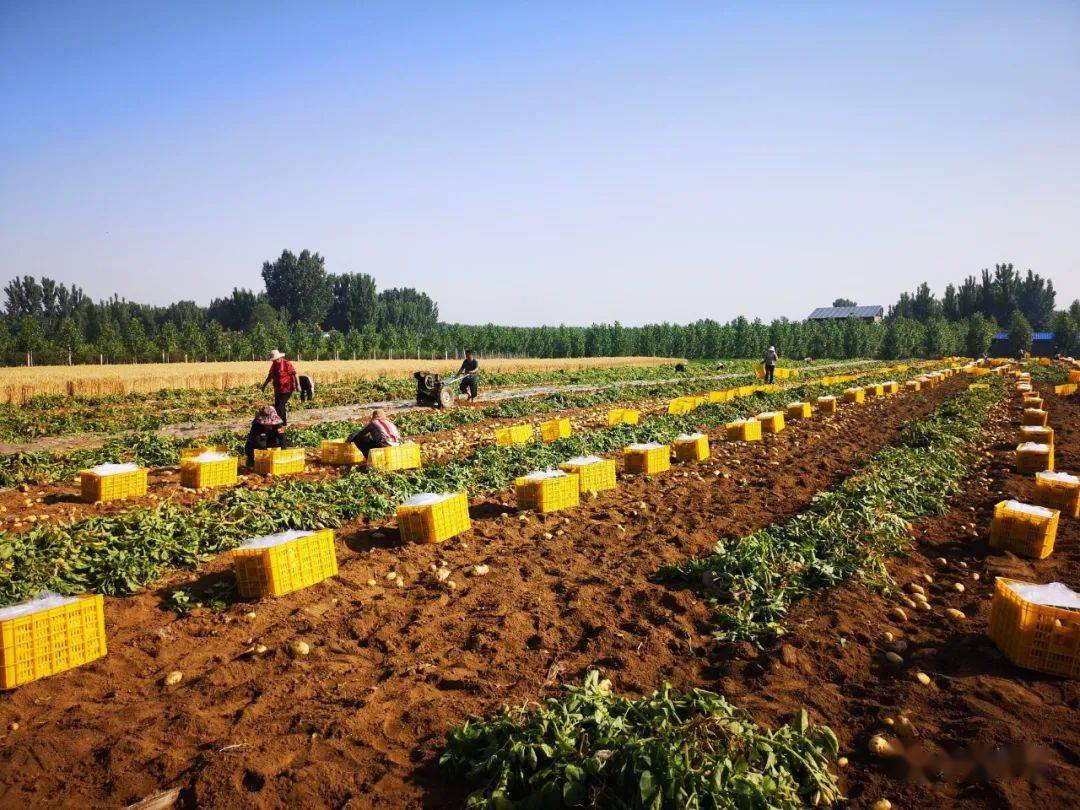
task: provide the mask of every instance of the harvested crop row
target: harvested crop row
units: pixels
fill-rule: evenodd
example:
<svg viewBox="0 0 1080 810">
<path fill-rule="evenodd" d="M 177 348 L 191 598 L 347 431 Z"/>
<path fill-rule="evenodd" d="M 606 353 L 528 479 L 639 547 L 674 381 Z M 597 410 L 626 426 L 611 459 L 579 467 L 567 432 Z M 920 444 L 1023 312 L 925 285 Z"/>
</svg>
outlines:
<svg viewBox="0 0 1080 810">
<path fill-rule="evenodd" d="M 713 554 L 661 571 L 662 578 L 689 583 L 706 595 L 715 609 L 716 633 L 724 640 L 755 640 L 785 632 L 781 621 L 793 602 L 811 592 L 856 576 L 881 588 L 888 584 L 885 558 L 910 548 L 910 522 L 943 509 L 974 460 L 970 446 L 986 419 L 988 406 L 1000 396 L 1000 382 L 987 390 L 966 391 L 925 419 L 909 424 L 902 442 L 871 457 L 863 470 L 835 491 L 817 497 L 811 508 L 785 524 L 770 526 L 740 540 L 720 539 Z"/>
<path fill-rule="evenodd" d="M 201 806 L 344 804 L 352 797 L 379 807 L 461 807 L 465 795 L 433 779 L 432 761 L 449 727 L 502 706 L 535 700 L 559 681 L 579 679 L 599 665 L 623 693 L 645 694 L 665 679 L 685 690 L 715 680 L 702 628 L 709 617 L 699 599 L 646 581 L 660 565 L 707 551 L 719 531 L 736 535 L 803 509 L 813 494 L 850 474 L 853 464 L 897 436 L 899 420 L 928 412 L 964 383 L 956 378 L 929 392 L 878 400 L 797 424 L 759 444 L 732 444 L 709 459 L 656 478 L 630 477 L 571 516 L 514 516 L 504 491 L 473 503 L 474 531 L 442 546 L 397 546 L 393 530 L 351 525 L 339 533 L 340 576 L 307 591 L 276 600 L 229 605 L 223 614 L 200 610 L 181 619 L 162 609 L 163 591 L 106 602 L 112 653 L 91 668 L 20 688 L 0 709 L 0 726 L 17 720 L 48 745 L 36 748 L 37 761 L 21 759 L 21 736 L 0 744 L 0 800 L 17 796 L 35 806 L 61 795 L 78 804 L 123 804 L 172 786 Z M 202 591 L 232 576 L 223 557 L 196 576 L 178 572 L 164 592 L 182 582 Z M 453 591 L 429 570 L 434 564 L 452 570 Z M 295 658 L 287 652 L 296 639 L 310 643 L 310 655 Z M 89 770 L 78 751 L 109 751 Z M 169 688 L 158 682 L 175 669 L 184 672 L 181 683 Z M 480 563 L 491 569 L 484 576 L 474 574 Z"/>
<path fill-rule="evenodd" d="M 213 500 L 198 501 L 189 509 L 168 500 L 151 509 L 140 508 L 68 523 L 37 526 L 0 544 L 0 559 L 6 563 L 0 575 L 0 603 L 11 603 L 47 589 L 66 594 L 91 590 L 107 594 L 132 593 L 160 576 L 170 566 L 197 564 L 200 557 L 230 549 L 248 537 L 289 529 L 336 527 L 354 519 L 384 519 L 403 500 L 418 492 L 467 491 L 480 492 L 501 489 L 529 470 L 551 467 L 570 456 L 613 452 L 634 442 L 669 441 L 681 433 L 709 430 L 745 413 L 745 404 L 706 405 L 685 416 L 658 416 L 640 425 L 585 432 L 552 444 L 505 447 L 484 446 L 468 456 L 402 473 L 370 475 L 354 471 L 318 481 L 286 481 L 260 489 L 231 489 Z M 782 407 L 797 390 L 753 395 L 756 411 Z"/>
</svg>

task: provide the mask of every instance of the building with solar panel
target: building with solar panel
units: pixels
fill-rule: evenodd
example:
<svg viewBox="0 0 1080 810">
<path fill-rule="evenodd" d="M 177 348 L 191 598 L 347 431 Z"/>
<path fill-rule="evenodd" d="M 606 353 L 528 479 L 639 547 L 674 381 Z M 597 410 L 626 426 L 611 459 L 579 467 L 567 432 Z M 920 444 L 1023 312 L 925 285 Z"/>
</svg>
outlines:
<svg viewBox="0 0 1080 810">
<path fill-rule="evenodd" d="M 851 318 L 856 318 L 869 323 L 880 323 L 884 317 L 884 310 L 882 306 L 873 305 L 867 306 L 820 307 L 816 309 L 808 316 L 807 320 L 816 321 L 845 320 Z"/>
</svg>

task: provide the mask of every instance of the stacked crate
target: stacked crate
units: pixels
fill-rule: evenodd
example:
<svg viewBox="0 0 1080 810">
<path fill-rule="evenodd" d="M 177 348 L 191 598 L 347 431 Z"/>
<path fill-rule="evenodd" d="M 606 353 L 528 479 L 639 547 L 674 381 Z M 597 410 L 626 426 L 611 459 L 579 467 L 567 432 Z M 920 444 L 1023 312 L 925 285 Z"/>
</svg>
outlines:
<svg viewBox="0 0 1080 810">
<path fill-rule="evenodd" d="M 1059 583 L 1040 585 L 1004 578 L 997 578 L 989 619 L 989 636 L 1008 659 L 1018 666 L 1058 676 L 1080 679 L 1080 597 Z"/>
<path fill-rule="evenodd" d="M 101 595 L 74 597 L 46 593 L 33 599 L 0 609 L 0 689 L 9 689 L 77 667 L 104 656 L 107 652 Z"/>
<path fill-rule="evenodd" d="M 355 444 L 347 439 L 327 440 L 320 442 L 319 451 L 320 461 L 325 464 L 342 466 L 363 464 L 365 460 L 363 453 Z"/>
<path fill-rule="evenodd" d="M 570 436 L 572 432 L 571 424 L 569 418 L 560 418 L 542 422 L 540 426 L 542 440 L 546 443 L 551 443 Z"/>
<path fill-rule="evenodd" d="M 709 440 L 706 435 L 699 433 L 683 434 L 676 438 L 673 445 L 676 459 L 681 462 L 701 461 L 707 459 L 710 454 Z"/>
<path fill-rule="evenodd" d="M 468 511 L 468 500 L 465 492 L 436 494 L 432 493 L 421 493 L 413 496 L 399 506 L 396 513 L 401 537 L 405 542 L 424 543 L 438 543 L 469 530 L 472 526 Z"/>
<path fill-rule="evenodd" d="M 148 488 L 148 471 L 134 463 L 113 464 L 105 463 L 80 472 L 81 495 L 83 500 L 90 503 L 108 502 L 145 495 Z"/>
<path fill-rule="evenodd" d="M 272 535 L 251 538 L 232 551 L 232 560 L 239 594 L 244 598 L 260 598 L 268 596 L 281 596 L 312 585 L 338 574 L 333 530 L 327 529 L 315 531 L 291 530 Z"/>
<path fill-rule="evenodd" d="M 561 470 L 535 471 L 515 480 L 516 495 L 519 509 L 528 509 L 544 514 L 568 508 L 578 507 L 580 500 L 580 477 Z"/>
<path fill-rule="evenodd" d="M 1050 555 L 1053 551 L 1060 514 L 1057 510 L 1011 500 L 996 503 L 991 525 L 989 544 L 992 548 L 1006 549 L 1019 555 L 1037 559 L 1042 559 Z"/>
<path fill-rule="evenodd" d="M 609 411 L 607 423 L 610 426 L 625 425 L 638 425 L 640 418 L 640 411 L 635 409 L 614 409 Z"/>
<path fill-rule="evenodd" d="M 762 429 L 761 422 L 756 419 L 739 419 L 725 424 L 726 438 L 732 441 L 760 441 L 762 438 Z"/>
<path fill-rule="evenodd" d="M 785 429 L 784 413 L 777 411 L 762 412 L 756 416 L 757 421 L 761 424 L 763 433 L 779 433 Z"/>
<path fill-rule="evenodd" d="M 836 397 L 832 395 L 824 395 L 817 398 L 816 403 L 819 409 L 826 414 L 833 414 L 837 412 L 838 401 Z"/>
<path fill-rule="evenodd" d="M 594 456 L 573 457 L 560 465 L 560 469 L 575 475 L 579 478 L 579 490 L 583 493 L 593 493 L 616 489 L 616 473 L 615 462 Z"/>
<path fill-rule="evenodd" d="M 387 471 L 395 471 L 420 468 L 421 464 L 421 453 L 420 446 L 413 441 L 401 444 L 387 447 L 372 448 L 369 452 L 367 461 L 371 468 Z"/>
<path fill-rule="evenodd" d="M 1018 445 L 1016 449 L 1016 463 L 1018 474 L 1030 474 L 1045 471 L 1052 471 L 1054 467 L 1054 451 L 1052 446 L 1033 442 L 1025 442 Z"/>
<path fill-rule="evenodd" d="M 238 458 L 225 453 L 213 451 L 206 451 L 200 454 L 182 458 L 180 464 L 181 486 L 198 489 L 233 485 L 237 483 Z"/>
<path fill-rule="evenodd" d="M 1075 518 L 1080 517 L 1080 477 L 1063 472 L 1043 471 L 1035 473 L 1035 489 L 1033 499 L 1037 505 L 1056 510 L 1068 517 Z"/>
<path fill-rule="evenodd" d="M 651 475 L 670 470 L 670 457 L 671 451 L 669 446 L 653 442 L 633 444 L 624 449 L 624 464 L 627 472 Z"/>
<path fill-rule="evenodd" d="M 499 446 L 508 446 L 527 443 L 531 441 L 534 437 L 534 428 L 528 424 L 520 424 L 502 428 L 496 428 L 495 433 L 496 444 Z"/>
<path fill-rule="evenodd" d="M 273 448 L 264 450 L 254 450 L 255 470 L 258 474 L 271 477 L 295 474 L 303 472 L 305 468 L 305 453 L 303 448 Z"/>
<path fill-rule="evenodd" d="M 786 410 L 786 417 L 789 419 L 804 419 L 811 418 L 812 414 L 812 406 L 807 402 L 792 402 L 787 405 Z"/>
</svg>

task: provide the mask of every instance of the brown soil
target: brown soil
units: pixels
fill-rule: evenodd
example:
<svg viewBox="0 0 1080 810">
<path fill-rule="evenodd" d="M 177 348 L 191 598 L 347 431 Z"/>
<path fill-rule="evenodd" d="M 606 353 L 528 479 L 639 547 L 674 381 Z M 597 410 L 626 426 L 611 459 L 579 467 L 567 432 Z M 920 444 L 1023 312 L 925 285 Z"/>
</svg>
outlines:
<svg viewBox="0 0 1080 810">
<path fill-rule="evenodd" d="M 901 420 L 926 413 L 967 382 L 957 378 L 935 390 L 844 408 L 836 417 L 796 423 L 760 444 L 721 445 L 715 458 L 653 478 L 632 477 L 569 515 L 515 515 L 506 498 L 473 501 L 474 530 L 441 546 L 400 546 L 394 530 L 348 527 L 339 533 L 340 577 L 281 599 L 232 606 L 224 615 L 200 611 L 180 619 L 163 607 L 166 594 L 192 577 L 178 573 L 156 593 L 106 601 L 110 655 L 92 665 L 19 688 L 0 702 L 0 730 L 20 725 L 0 738 L 0 806 L 122 805 L 166 788 L 180 787 L 182 804 L 202 807 L 303 806 L 451 807 L 460 805 L 461 794 L 442 782 L 433 761 L 447 730 L 471 715 L 488 713 L 503 704 L 535 700 L 597 666 L 623 690 L 642 694 L 666 679 L 682 686 L 731 687 L 725 675 L 742 665 L 734 650 L 711 647 L 707 609 L 696 596 L 649 582 L 659 567 L 709 550 L 719 536 L 738 536 L 796 513 L 818 492 L 832 487 L 873 451 L 896 439 Z M 770 713 L 792 711 L 813 697 L 803 683 Z M 229 575 L 225 556 L 199 575 L 200 586 Z M 437 581 L 429 567 L 445 563 L 457 587 Z M 311 655 L 294 657 L 287 650 L 296 639 L 311 643 Z M 165 688 L 162 678 L 177 668 L 185 674 L 180 685 Z M 492 568 L 483 578 L 469 574 L 478 562 Z M 856 589 L 851 597 L 857 605 L 874 601 Z M 386 579 L 391 569 L 401 575 L 401 588 Z M 270 648 L 263 656 L 249 652 L 259 643 Z M 838 689 L 818 680 L 817 690 Z"/>
</svg>

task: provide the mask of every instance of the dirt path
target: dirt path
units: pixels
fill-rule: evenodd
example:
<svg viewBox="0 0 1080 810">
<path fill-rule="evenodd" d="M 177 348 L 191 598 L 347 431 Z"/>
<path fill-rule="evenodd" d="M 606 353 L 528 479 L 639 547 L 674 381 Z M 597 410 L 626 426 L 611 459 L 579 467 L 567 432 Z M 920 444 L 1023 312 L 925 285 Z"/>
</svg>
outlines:
<svg viewBox="0 0 1080 810">
<path fill-rule="evenodd" d="M 593 384 L 541 385 L 482 390 L 476 401 L 477 405 L 482 406 L 510 399 L 541 396 L 554 393 L 584 393 L 626 386 L 645 387 L 699 380 L 705 389 L 711 382 L 749 377 L 748 372 L 699 376 L 691 375 L 667 379 L 623 381 L 599 385 Z M 290 424 L 299 427 L 330 421 L 356 421 L 366 417 L 372 408 L 382 408 L 395 413 L 423 409 L 410 399 L 377 401 L 321 408 L 292 409 Z M 45 437 L 28 442 L 0 443 L 0 453 L 43 451 L 58 452 L 100 447 L 108 437 L 89 434 Z M 196 438 L 210 435 L 223 429 L 235 432 L 245 431 L 250 424 L 250 415 L 243 418 L 166 425 L 154 431 L 159 435 L 183 438 Z M 881 363 L 872 360 L 815 365 L 807 369 L 815 374 L 835 368 Z"/>
<path fill-rule="evenodd" d="M 717 445 L 715 458 L 651 479 L 635 477 L 565 516 L 516 515 L 507 496 L 474 500 L 472 533 L 440 546 L 400 546 L 392 528 L 349 526 L 339 533 L 340 577 L 278 600 L 234 605 L 224 615 L 201 612 L 180 619 L 162 608 L 162 597 L 190 577 L 178 576 L 155 593 L 106 601 L 110 656 L 82 669 L 20 688 L 0 703 L 0 728 L 21 724 L 0 741 L 0 805 L 123 805 L 169 786 L 182 788 L 182 805 L 219 808 L 300 806 L 457 807 L 462 799 L 439 780 L 432 761 L 447 730 L 470 715 L 548 695 L 556 684 L 598 666 L 624 690 L 641 694 L 666 679 L 685 686 L 716 686 L 724 661 L 709 657 L 708 610 L 696 597 L 648 581 L 660 566 L 708 551 L 720 536 L 738 536 L 796 513 L 816 494 L 851 474 L 854 465 L 898 436 L 900 422 L 926 413 L 968 382 L 958 377 L 933 390 L 846 407 L 835 417 L 798 422 L 760 444 Z M 225 556 L 199 577 L 202 585 L 229 574 Z M 434 578 L 429 567 L 443 563 L 451 569 L 454 589 Z M 290 657 L 289 643 L 301 639 L 313 645 L 309 656 Z M 175 668 L 185 673 L 178 687 L 164 688 L 161 677 Z M 475 563 L 489 564 L 492 572 L 480 578 L 469 574 Z M 264 656 L 247 653 L 260 642 L 270 648 Z M 393 569 L 403 586 L 392 586 L 386 576 Z"/>
</svg>

